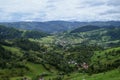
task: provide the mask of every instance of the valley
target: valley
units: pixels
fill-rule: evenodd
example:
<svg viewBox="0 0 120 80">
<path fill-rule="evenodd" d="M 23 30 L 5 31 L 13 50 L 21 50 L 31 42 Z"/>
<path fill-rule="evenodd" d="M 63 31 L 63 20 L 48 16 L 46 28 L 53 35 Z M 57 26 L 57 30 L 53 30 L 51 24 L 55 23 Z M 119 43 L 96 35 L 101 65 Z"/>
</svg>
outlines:
<svg viewBox="0 0 120 80">
<path fill-rule="evenodd" d="M 52 26 L 52 28 L 50 29 L 44 28 L 44 31 L 43 28 L 42 30 L 43 26 L 38 28 L 40 29 L 38 30 L 32 28 L 36 28 L 34 26 L 39 25 L 40 23 L 33 26 L 29 22 L 29 25 L 33 27 L 31 28 L 30 26 L 28 30 L 28 22 L 26 27 L 25 22 L 24 26 L 19 23 L 5 23 L 0 25 L 0 74 L 0 80 L 39 80 L 39 78 L 44 78 L 44 80 L 120 80 L 120 23 L 116 21 L 117 22 L 97 22 L 85 23 L 73 22 L 65 23 L 67 22 L 53 22 L 55 21 L 47 23 L 45 23 L 44 26 L 48 25 Z M 61 25 L 65 27 L 66 26 L 68 27 L 67 28 L 63 30 L 64 29 L 59 29 Z M 59 28 L 56 27 L 58 30 L 55 29 L 56 24 Z M 55 23 L 54 27 L 53 27 L 53 23 Z M 43 25 L 43 23 L 40 24 Z M 15 27 L 20 27 L 18 28 Z"/>
</svg>

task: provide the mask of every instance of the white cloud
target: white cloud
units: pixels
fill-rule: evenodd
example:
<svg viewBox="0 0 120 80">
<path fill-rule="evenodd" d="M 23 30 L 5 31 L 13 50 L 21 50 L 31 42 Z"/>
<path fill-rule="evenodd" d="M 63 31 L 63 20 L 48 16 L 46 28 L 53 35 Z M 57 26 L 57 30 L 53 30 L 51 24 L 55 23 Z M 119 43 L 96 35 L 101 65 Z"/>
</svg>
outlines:
<svg viewBox="0 0 120 80">
<path fill-rule="evenodd" d="M 119 12 L 120 5 L 119 7 L 120 1 L 118 0 L 113 1 L 111 3 L 111 0 L 77 0 L 10 0 L 0 0 L 0 14 L 1 16 L 0 21 L 34 21 L 40 21 L 57 20 L 70 20 L 87 21 L 104 20 L 120 20 L 120 18 L 116 16 L 119 16 L 120 14 L 120 10 Z M 117 3 L 117 7 L 116 5 Z M 118 2 L 115 2 L 116 1 Z"/>
<path fill-rule="evenodd" d="M 29 13 L 27 12 L 31 12 L 36 11 L 34 12 L 42 10 L 44 9 L 46 5 L 46 1 L 44 0 L 30 0 L 32 1 L 28 0 L 12 0 L 14 1 L 4 0 L 6 1 L 1 1 L 0 7 L 1 7 L 5 10 L 4 11 L 12 13 L 15 12 L 27 13 L 25 12 Z M 1 4 L 2 4 L 3 5 L 1 5 Z"/>
</svg>

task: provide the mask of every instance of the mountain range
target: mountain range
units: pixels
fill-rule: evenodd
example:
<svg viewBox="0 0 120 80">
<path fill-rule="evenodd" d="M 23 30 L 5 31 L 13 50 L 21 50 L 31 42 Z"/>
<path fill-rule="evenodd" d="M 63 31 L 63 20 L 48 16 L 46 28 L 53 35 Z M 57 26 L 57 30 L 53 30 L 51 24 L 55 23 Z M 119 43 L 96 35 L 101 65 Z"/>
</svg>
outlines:
<svg viewBox="0 0 120 80">
<path fill-rule="evenodd" d="M 76 28 L 88 25 L 92 25 L 102 27 L 109 27 L 113 25 L 119 27 L 120 25 L 120 21 L 103 21 L 89 22 L 81 22 L 73 21 L 75 22 L 69 21 L 49 21 L 45 22 L 1 22 L 0 24 L 3 25 L 7 26 L 8 27 L 12 27 L 21 29 L 26 30 L 31 30 L 44 31 L 50 33 L 64 32 L 64 31 L 76 29 Z"/>
</svg>

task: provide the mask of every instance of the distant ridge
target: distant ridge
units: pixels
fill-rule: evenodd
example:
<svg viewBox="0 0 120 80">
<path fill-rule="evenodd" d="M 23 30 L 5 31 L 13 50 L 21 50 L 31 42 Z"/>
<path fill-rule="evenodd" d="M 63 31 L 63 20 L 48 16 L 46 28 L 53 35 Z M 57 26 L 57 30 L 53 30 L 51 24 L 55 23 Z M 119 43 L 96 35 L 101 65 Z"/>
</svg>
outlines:
<svg viewBox="0 0 120 80">
<path fill-rule="evenodd" d="M 101 27 L 105 26 L 103 27 L 108 27 L 113 25 L 119 27 L 120 25 L 120 21 L 102 21 L 88 22 L 84 22 L 72 21 L 74 22 L 70 21 L 48 21 L 44 22 L 1 22 L 0 24 L 4 25 L 8 27 L 21 28 L 19 29 L 30 30 L 38 30 L 39 32 L 39 30 L 51 33 L 62 32 L 64 31 L 76 29 L 76 28 L 88 25 L 92 25 Z"/>
</svg>

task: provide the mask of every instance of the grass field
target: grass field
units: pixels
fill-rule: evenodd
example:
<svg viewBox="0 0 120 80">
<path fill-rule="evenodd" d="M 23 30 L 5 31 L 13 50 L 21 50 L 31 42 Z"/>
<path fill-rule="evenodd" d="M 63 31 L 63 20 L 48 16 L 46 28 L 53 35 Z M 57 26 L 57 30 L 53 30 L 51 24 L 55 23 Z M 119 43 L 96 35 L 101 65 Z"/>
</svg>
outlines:
<svg viewBox="0 0 120 80">
<path fill-rule="evenodd" d="M 55 68 L 49 65 L 46 66 L 52 67 L 51 68 L 52 72 L 49 71 L 45 69 L 43 65 L 41 64 L 36 64 L 29 62 L 27 62 L 26 65 L 30 70 L 26 75 L 23 76 L 26 77 L 30 79 L 33 79 L 37 76 L 43 74 L 47 74 L 48 76 L 44 78 L 48 80 L 48 78 L 52 78 L 56 75 L 57 71 Z M 11 80 L 21 80 L 22 77 L 13 77 L 15 78 L 11 78 Z"/>
<path fill-rule="evenodd" d="M 116 70 L 109 71 L 104 73 L 94 74 L 90 76 L 86 74 L 78 73 L 74 73 L 69 75 L 71 76 L 66 76 L 64 80 L 120 80 L 120 69 L 116 69 Z"/>
</svg>

